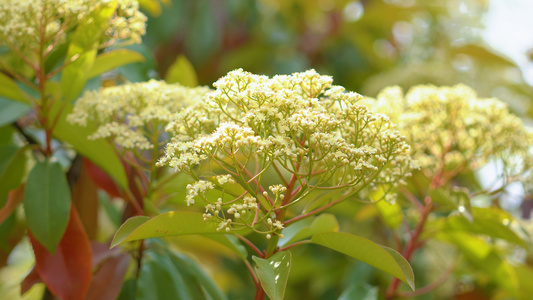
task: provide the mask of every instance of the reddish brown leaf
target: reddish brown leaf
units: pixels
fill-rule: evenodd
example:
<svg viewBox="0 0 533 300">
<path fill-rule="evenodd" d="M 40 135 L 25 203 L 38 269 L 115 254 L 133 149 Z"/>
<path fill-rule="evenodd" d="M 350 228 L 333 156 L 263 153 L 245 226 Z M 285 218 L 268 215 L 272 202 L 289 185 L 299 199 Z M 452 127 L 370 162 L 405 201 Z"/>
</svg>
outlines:
<svg viewBox="0 0 533 300">
<path fill-rule="evenodd" d="M 117 298 L 121 290 L 124 277 L 128 269 L 130 259 L 129 255 L 125 254 L 116 253 L 102 262 L 101 262 L 98 269 L 95 273 L 85 300 L 113 300 Z"/>
<path fill-rule="evenodd" d="M 114 198 L 115 197 L 122 197 L 121 193 L 118 187 L 111 177 L 96 165 L 89 160 L 84 158 L 83 161 L 83 167 L 86 169 L 89 176 L 98 187 L 102 189 L 108 193 L 110 197 Z"/>
<path fill-rule="evenodd" d="M 23 184 L 18 188 L 10 191 L 8 196 L 8 200 L 4 206 L 0 211 L 0 224 L 2 224 L 6 218 L 10 216 L 13 211 L 21 204 L 24 198 L 24 191 L 25 185 Z"/>
<path fill-rule="evenodd" d="M 25 234 L 25 230 L 17 220 L 16 216 L 12 212 L 20 205 L 23 200 L 24 194 L 24 184 L 22 186 L 9 192 L 7 201 L 3 208 L 0 211 L 0 225 L 2 225 L 6 235 L 0 241 L 0 268 L 6 265 L 8 257 L 13 249 Z M 10 225 L 5 223 L 10 222 Z"/>
<path fill-rule="evenodd" d="M 72 202 L 76 208 L 89 239 L 93 241 L 96 237 L 98 225 L 98 200 L 97 187 L 90 177 L 88 173 L 86 164 L 82 164 L 78 177 L 73 189 L 72 196 Z"/>
<path fill-rule="evenodd" d="M 45 247 L 40 244 L 33 236 L 30 231 L 28 232 L 33 248 L 36 260 L 36 267 L 40 276 L 50 291 L 61 300 L 75 300 L 84 299 L 88 290 L 92 276 L 92 257 L 91 246 L 75 208 L 71 205 L 70 220 L 64 235 L 59 243 L 55 254 L 50 254 Z"/>
<path fill-rule="evenodd" d="M 21 285 L 21 295 L 25 294 L 28 290 L 29 291 L 34 284 L 41 283 L 43 282 L 36 268 L 34 267 L 28 274 L 22 282 Z"/>
</svg>

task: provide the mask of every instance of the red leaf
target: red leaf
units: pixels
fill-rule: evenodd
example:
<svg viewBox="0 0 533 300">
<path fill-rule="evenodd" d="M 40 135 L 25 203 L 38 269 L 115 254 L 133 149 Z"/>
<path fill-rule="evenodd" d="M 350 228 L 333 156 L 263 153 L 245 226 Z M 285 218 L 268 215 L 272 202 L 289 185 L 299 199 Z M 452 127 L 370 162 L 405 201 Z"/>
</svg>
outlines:
<svg viewBox="0 0 533 300">
<path fill-rule="evenodd" d="M 23 184 L 18 188 L 10 191 L 8 196 L 8 200 L 4 206 L 0 211 L 0 224 L 2 224 L 6 218 L 10 216 L 13 211 L 23 202 L 24 196 L 24 191 L 25 185 Z"/>
<path fill-rule="evenodd" d="M 72 202 L 76 208 L 82 223 L 89 239 L 93 241 L 96 237 L 98 225 L 98 200 L 97 187 L 88 173 L 86 164 L 82 164 L 81 168 L 79 171 L 78 177 L 72 192 Z"/>
<path fill-rule="evenodd" d="M 100 263 L 100 266 L 94 275 L 88 292 L 85 300 L 113 300 L 117 298 L 120 293 L 123 284 L 123 280 L 128 268 L 130 260 L 130 256 L 122 253 L 115 253 L 114 255 L 106 259 Z"/>
<path fill-rule="evenodd" d="M 71 205 L 70 218 L 69 223 L 64 235 L 59 243 L 55 254 L 50 254 L 47 249 L 38 242 L 29 231 L 28 234 L 33 247 L 36 260 L 36 267 L 40 276 L 50 291 L 57 297 L 62 300 L 77 300 L 84 299 L 89 287 L 92 276 L 92 255 L 91 246 L 75 208 Z"/>
<path fill-rule="evenodd" d="M 83 166 L 87 171 L 89 176 L 97 186 L 107 192 L 111 198 L 122 197 L 121 193 L 118 187 L 111 177 L 96 165 L 89 160 L 83 157 Z M 125 170 L 129 173 L 128 169 Z"/>
<path fill-rule="evenodd" d="M 22 282 L 21 285 L 21 295 L 25 294 L 28 290 L 29 291 L 34 284 L 41 283 L 43 282 L 36 268 L 34 267 L 28 274 Z"/>
</svg>

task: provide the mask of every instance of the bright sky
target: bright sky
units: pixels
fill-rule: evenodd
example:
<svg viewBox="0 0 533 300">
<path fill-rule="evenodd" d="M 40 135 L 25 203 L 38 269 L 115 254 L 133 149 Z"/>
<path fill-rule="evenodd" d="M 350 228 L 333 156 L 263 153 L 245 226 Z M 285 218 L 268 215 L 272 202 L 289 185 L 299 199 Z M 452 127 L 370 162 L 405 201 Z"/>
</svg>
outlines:
<svg viewBox="0 0 533 300">
<path fill-rule="evenodd" d="M 526 80 L 530 85 L 533 85 L 533 62 L 528 61 L 526 54 L 527 49 L 533 49 L 533 0 L 489 0 L 489 10 L 485 18 L 486 29 L 483 34 L 484 38 L 493 48 L 507 56 L 513 60 L 519 65 L 523 72 Z"/>
</svg>

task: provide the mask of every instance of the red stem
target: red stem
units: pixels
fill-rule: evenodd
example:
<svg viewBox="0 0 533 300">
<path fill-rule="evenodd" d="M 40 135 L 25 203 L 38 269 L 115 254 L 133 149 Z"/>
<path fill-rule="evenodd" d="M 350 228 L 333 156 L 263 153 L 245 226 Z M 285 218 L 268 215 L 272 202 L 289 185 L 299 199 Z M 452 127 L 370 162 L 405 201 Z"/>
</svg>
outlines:
<svg viewBox="0 0 533 300">
<path fill-rule="evenodd" d="M 251 248 L 259 255 L 259 257 L 263 258 L 264 256 L 264 254 L 250 241 L 244 237 L 238 234 L 235 234 L 235 236 L 244 242 Z"/>
<path fill-rule="evenodd" d="M 421 213 L 421 218 L 417 225 L 408 242 L 402 254 L 409 263 L 413 254 L 420 246 L 419 239 L 425 225 L 428 216 L 432 209 L 432 200 L 428 195 L 425 199 L 425 205 Z M 396 295 L 396 291 L 399 287 L 400 281 L 398 278 L 394 278 L 387 290 L 386 297 L 388 299 L 393 299 Z"/>
</svg>

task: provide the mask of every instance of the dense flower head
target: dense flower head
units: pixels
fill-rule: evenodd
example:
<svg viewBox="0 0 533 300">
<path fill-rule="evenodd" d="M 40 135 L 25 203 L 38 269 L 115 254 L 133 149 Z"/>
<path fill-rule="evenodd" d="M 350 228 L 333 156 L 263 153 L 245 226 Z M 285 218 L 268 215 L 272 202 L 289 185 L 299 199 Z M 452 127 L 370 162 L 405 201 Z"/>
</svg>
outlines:
<svg viewBox="0 0 533 300">
<path fill-rule="evenodd" d="M 121 147 L 127 149 L 138 149 L 143 150 L 153 148 L 154 145 L 150 137 L 158 132 L 162 132 L 167 123 L 175 118 L 175 114 L 185 106 L 193 103 L 203 97 L 210 90 L 206 88 L 189 88 L 176 84 L 167 84 L 162 81 L 152 80 L 147 82 L 133 83 L 86 92 L 76 103 L 72 113 L 68 117 L 68 122 L 86 127 L 89 122 L 98 125 L 97 130 L 88 139 L 110 138 Z"/>
<path fill-rule="evenodd" d="M 377 100 L 366 99 L 367 104 L 375 111 L 388 114 L 398 126 L 413 149 L 413 155 L 425 172 L 434 172 L 440 167 L 446 170 L 476 169 L 483 166 L 490 160 L 499 159 L 503 160 L 507 168 L 507 176 L 521 173 L 532 164 L 530 150 L 533 143 L 533 132 L 527 129 L 518 117 L 510 114 L 505 104 L 497 99 L 489 98 L 479 98 L 471 88 L 461 84 L 451 87 L 437 87 L 429 85 L 414 87 L 404 96 L 400 87 L 390 87 L 385 89 L 378 95 Z"/>
<path fill-rule="evenodd" d="M 44 49 L 52 44 L 56 46 L 60 43 L 65 42 L 67 34 L 76 28 L 80 22 L 92 22 L 91 13 L 113 1 L 107 0 L 1 0 L 0 5 L 0 45 L 5 44 L 11 48 L 15 47 L 19 51 L 37 51 L 40 44 L 44 41 Z M 145 27 L 146 17 L 139 11 L 138 2 L 133 0 L 116 0 L 116 9 L 107 26 L 102 44 L 108 45 L 116 40 L 129 41 L 136 43 L 140 42 L 141 36 L 145 34 Z"/>
<path fill-rule="evenodd" d="M 413 165 L 409 155 L 410 150 L 404 139 L 386 115 L 373 113 L 361 103 L 362 95 L 346 91 L 341 86 L 332 86 L 332 77 L 320 75 L 313 70 L 295 74 L 270 77 L 248 73 L 240 69 L 229 73 L 214 84 L 215 90 L 194 106 L 183 109 L 167 127 L 173 137 L 158 165 L 167 165 L 199 179 L 206 168 L 232 174 L 241 188 L 243 193 L 218 205 L 228 207 L 236 203 L 243 205 L 244 199 L 262 197 L 276 206 L 285 201 L 297 202 L 309 196 L 314 191 L 331 190 L 346 198 L 354 195 L 366 187 L 380 185 L 395 187 L 404 177 L 409 175 Z M 224 216 L 221 209 L 212 210 L 213 204 L 206 199 L 207 205 L 205 218 L 219 220 L 222 228 L 241 225 L 248 226 L 245 219 L 235 218 L 231 225 L 227 223 L 228 210 Z M 266 233 L 279 232 L 282 224 L 271 218 L 271 223 L 265 223 L 269 229 Z M 296 188 L 298 193 L 286 195 L 290 178 L 297 178 Z M 262 185 L 263 174 L 268 174 L 268 184 Z M 226 191 L 224 187 L 213 180 L 216 189 Z M 194 203 L 188 197 L 187 204 Z M 266 192 L 269 186 L 272 194 Z"/>
</svg>

